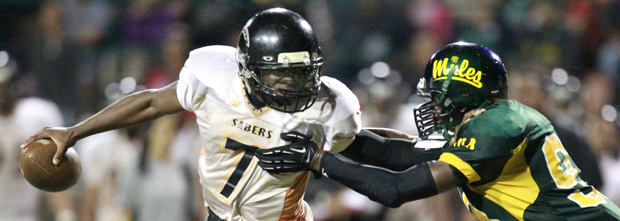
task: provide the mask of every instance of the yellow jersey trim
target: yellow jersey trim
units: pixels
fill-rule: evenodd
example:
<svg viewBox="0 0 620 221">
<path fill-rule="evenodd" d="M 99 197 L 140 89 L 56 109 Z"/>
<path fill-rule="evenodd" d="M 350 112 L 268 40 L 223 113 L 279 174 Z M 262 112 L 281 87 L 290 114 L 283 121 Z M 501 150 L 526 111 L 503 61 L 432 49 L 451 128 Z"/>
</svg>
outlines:
<svg viewBox="0 0 620 221">
<path fill-rule="evenodd" d="M 469 182 L 470 183 L 478 181 L 481 179 L 480 177 L 474 169 L 467 163 L 461 159 L 457 156 L 451 153 L 444 152 L 440 157 L 439 160 L 447 163 L 455 167 L 468 178 Z"/>
<path fill-rule="evenodd" d="M 529 167 L 525 158 L 524 153 L 527 148 L 527 139 L 524 139 L 520 145 L 513 151 L 513 155 L 508 161 L 499 177 L 495 181 L 476 187 L 469 186 L 473 191 L 485 196 L 488 199 L 501 206 L 519 220 L 524 220 L 524 214 L 527 207 L 534 203 L 540 193 L 540 189 L 533 178 Z"/>
<path fill-rule="evenodd" d="M 242 82 L 241 87 L 242 92 L 244 99 L 244 100 L 248 107 L 253 113 L 255 117 L 257 117 L 261 115 L 270 110 L 271 110 L 271 108 L 267 106 L 260 108 L 255 107 L 249 100 L 248 96 L 249 96 L 246 92 L 244 84 L 244 82 Z"/>
</svg>

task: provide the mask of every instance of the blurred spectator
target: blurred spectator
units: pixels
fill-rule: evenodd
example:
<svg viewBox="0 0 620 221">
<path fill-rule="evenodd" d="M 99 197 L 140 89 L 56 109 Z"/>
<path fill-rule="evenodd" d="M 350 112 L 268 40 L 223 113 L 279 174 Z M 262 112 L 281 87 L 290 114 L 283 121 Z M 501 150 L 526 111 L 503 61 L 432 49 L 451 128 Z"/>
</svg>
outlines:
<svg viewBox="0 0 620 221">
<path fill-rule="evenodd" d="M 62 0 L 62 7 L 63 11 L 67 37 L 78 44 L 82 50 L 87 51 L 93 50 L 97 46 L 107 37 L 107 31 L 110 27 L 116 14 L 111 4 L 105 0 Z"/>
<path fill-rule="evenodd" d="M 574 72 L 577 70 L 584 70 L 594 65 L 596 58 L 597 49 L 602 43 L 606 34 L 602 28 L 601 9 L 602 9 L 597 1 L 581 0 L 571 0 L 566 3 L 564 14 L 563 29 L 567 37 L 562 46 L 563 50 L 563 60 L 566 65 L 567 70 Z"/>
<path fill-rule="evenodd" d="M 607 195 L 612 201 L 616 202 L 620 201 L 620 192 L 617 187 L 620 186 L 620 180 L 617 175 L 620 163 L 620 159 L 619 155 L 620 149 L 620 134 L 617 127 L 614 123 L 617 117 L 618 110 L 609 104 L 614 97 L 613 83 L 608 77 L 598 72 L 595 72 L 588 75 L 583 84 L 582 99 L 588 105 L 584 105 L 584 127 L 586 131 L 589 144 L 593 147 L 600 160 L 603 178 L 603 191 L 608 191 Z"/>
<path fill-rule="evenodd" d="M 188 31 L 189 31 L 187 25 L 183 23 L 177 23 L 171 26 L 171 31 L 166 34 L 161 43 L 158 61 L 153 64 L 146 73 L 144 83 L 147 88 L 159 88 L 167 85 L 178 79 L 178 71 L 182 69 L 189 53 L 190 47 Z"/>
<path fill-rule="evenodd" d="M 581 99 L 585 102 L 584 109 L 584 124 L 589 141 L 597 154 L 601 155 L 614 148 L 618 143 L 613 139 L 617 136 L 610 136 L 609 132 L 613 131 L 613 123 L 603 115 L 605 107 L 610 104 L 614 97 L 613 82 L 606 76 L 598 72 L 592 72 L 585 78 L 582 86 Z"/>
<path fill-rule="evenodd" d="M 191 40 L 192 46 L 198 47 L 206 45 L 220 44 L 229 45 L 230 39 L 235 39 L 238 34 L 239 34 L 237 30 L 243 26 L 244 18 L 242 18 L 243 13 L 239 10 L 243 5 L 241 0 L 215 0 L 209 1 L 195 0 L 191 0 L 188 12 L 188 21 L 192 24 L 190 33 L 192 37 Z M 238 27 L 235 29 L 231 28 L 233 27 Z M 233 35 L 236 37 L 231 37 Z"/>
<path fill-rule="evenodd" d="M 369 67 L 360 70 L 357 76 L 357 81 L 352 85 L 352 89 L 360 101 L 362 116 L 362 123 L 364 127 L 391 127 L 395 120 L 398 116 L 400 111 L 399 107 L 406 102 L 411 93 L 411 89 L 410 85 L 403 81 L 401 74 L 396 70 L 392 69 L 386 62 L 376 62 Z M 412 115 L 412 111 L 407 111 L 406 115 Z M 408 133 L 414 132 L 407 129 Z"/>
<path fill-rule="evenodd" d="M 617 85 L 620 85 L 620 16 L 617 11 L 620 10 L 620 1 L 616 0 L 613 0 L 605 6 L 604 4 L 605 12 L 603 17 L 605 26 L 606 36 L 605 42 L 598 49 L 598 53 L 596 59 L 596 68 L 609 77 L 614 82 L 615 94 L 620 94 L 620 90 Z M 616 103 L 620 102 L 620 98 L 614 97 L 614 102 Z"/>
<path fill-rule="evenodd" d="M 141 144 L 140 140 L 132 141 L 130 136 L 123 130 L 116 130 L 103 133 L 88 137 L 80 141 L 76 144 L 76 148 L 82 160 L 83 172 L 80 181 L 83 187 L 83 192 L 80 196 L 81 207 L 80 216 L 80 221 L 91 221 L 122 220 L 123 216 L 123 208 L 116 203 L 116 195 L 119 193 L 116 187 L 116 183 L 119 174 L 137 159 L 138 149 L 135 147 Z"/>
<path fill-rule="evenodd" d="M 388 61 L 385 63 L 390 63 L 394 56 L 398 56 L 402 54 L 407 50 L 407 46 L 410 35 L 414 33 L 414 30 L 406 18 L 407 12 L 406 2 L 398 1 L 372 0 L 364 0 L 362 1 L 329 1 L 329 6 L 334 16 L 333 21 L 337 31 L 334 37 L 336 41 L 336 45 L 325 45 L 322 47 L 335 47 L 339 56 L 326 63 L 332 63 L 333 71 L 327 74 L 339 79 L 348 85 L 352 84 L 357 72 L 377 61 Z"/>
<path fill-rule="evenodd" d="M 20 98 L 19 77 L 21 73 L 15 60 L 5 51 L 0 51 L 0 135 L 0 183 L 0 203 L 0 220 L 20 220 L 29 221 L 40 220 L 45 216 L 50 215 L 59 221 L 72 221 L 77 219 L 73 206 L 73 199 L 68 191 L 56 193 L 47 193 L 35 188 L 27 182 L 21 172 L 19 163 L 21 154 L 20 143 L 27 139 L 30 134 L 34 134 L 42 128 L 48 126 L 63 126 L 63 121 L 58 106 L 51 101 L 34 97 Z"/>
<path fill-rule="evenodd" d="M 496 1 L 488 0 L 466 1 L 458 1 L 450 0 L 449 3 L 454 14 L 455 18 L 456 33 L 456 39 L 484 45 L 492 49 L 501 55 L 504 51 L 504 48 L 500 46 L 501 41 L 504 36 L 503 30 L 496 16 L 496 12 L 501 5 Z"/>
<path fill-rule="evenodd" d="M 118 42 L 120 50 L 115 51 L 106 58 L 106 63 L 112 66 L 103 72 L 100 81 L 105 85 L 112 83 L 126 77 L 133 77 L 138 83 L 142 83 L 148 70 L 154 63 L 159 62 L 160 54 L 166 38 L 172 32 L 178 31 L 177 28 L 181 22 L 186 16 L 188 8 L 188 1 L 142 0 L 131 0 L 121 13 L 119 24 Z"/>
<path fill-rule="evenodd" d="M 428 34 L 432 38 L 439 42 L 439 45 L 444 45 L 454 41 L 454 24 L 450 8 L 448 6 L 444 1 L 420 0 L 422 1 L 413 1 L 409 6 L 408 18 L 411 25 L 415 27 L 417 31 L 424 32 Z"/>
<path fill-rule="evenodd" d="M 442 46 L 440 41 L 430 33 L 423 31 L 421 31 L 411 36 L 407 51 L 402 57 L 393 59 L 394 68 L 402 71 L 403 81 L 411 85 L 412 90 L 414 90 L 420 78 L 422 78 L 425 70 L 424 70 L 431 56 Z"/>
<path fill-rule="evenodd" d="M 99 61 L 102 55 L 103 46 L 106 42 L 111 41 L 111 29 L 117 14 L 109 0 L 59 0 L 62 8 L 64 26 L 65 26 L 65 37 L 76 46 L 75 53 L 75 66 L 77 75 L 72 83 L 76 86 L 75 90 L 80 92 L 77 97 L 82 105 L 78 105 L 75 114 L 77 118 L 88 113 L 98 110 L 99 105 L 98 100 L 98 92 L 102 89 L 97 84 L 97 80 L 100 73 Z"/>
<path fill-rule="evenodd" d="M 58 104 L 61 110 L 65 123 L 72 122 L 77 117 L 76 110 L 78 102 L 78 97 L 77 70 L 79 63 L 77 58 L 79 46 L 70 41 L 67 37 L 66 29 L 63 22 L 64 16 L 62 12 L 62 5 L 56 1 L 47 1 L 39 8 L 35 22 L 36 25 L 25 41 L 24 56 L 23 66 L 25 74 L 32 75 L 36 81 L 36 84 L 30 86 L 35 88 L 35 94 L 42 97 L 50 100 Z"/>
<path fill-rule="evenodd" d="M 191 203 L 195 203 L 195 197 L 200 195 L 192 191 L 193 181 L 197 181 L 197 177 L 192 177 L 186 164 L 177 160 L 182 158 L 173 158 L 171 152 L 173 148 L 193 148 L 192 156 L 198 156 L 197 143 L 188 142 L 189 146 L 181 147 L 173 147 L 180 124 L 178 115 L 169 115 L 154 121 L 150 127 L 140 156 L 122 170 L 119 181 L 119 201 L 126 213 L 126 219 L 142 221 L 153 220 L 192 220 L 206 217 L 205 213 L 193 210 Z"/>
</svg>

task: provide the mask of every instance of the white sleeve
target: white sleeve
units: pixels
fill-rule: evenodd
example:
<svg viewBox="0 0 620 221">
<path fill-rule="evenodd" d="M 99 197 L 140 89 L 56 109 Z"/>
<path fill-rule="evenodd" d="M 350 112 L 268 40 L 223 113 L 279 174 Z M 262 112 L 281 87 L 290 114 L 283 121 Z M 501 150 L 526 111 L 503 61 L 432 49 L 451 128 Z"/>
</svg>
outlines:
<svg viewBox="0 0 620 221">
<path fill-rule="evenodd" d="M 354 141 L 355 135 L 361 131 L 361 114 L 359 102 L 357 98 L 352 91 L 338 80 L 327 77 L 322 77 L 322 82 L 329 87 L 332 93 L 336 94 L 336 107 L 332 117 L 324 124 L 324 130 L 329 141 L 325 144 L 324 149 L 330 152 L 339 152 L 345 149 L 350 144 Z"/>
<path fill-rule="evenodd" d="M 197 110 L 204 100 L 205 96 L 208 91 L 208 87 L 198 80 L 191 65 L 190 59 L 188 59 L 185 64 L 180 73 L 180 76 L 177 85 L 177 96 L 180 103 L 184 109 L 189 111 L 193 111 Z"/>
<path fill-rule="evenodd" d="M 352 143 L 355 138 L 355 135 L 361 131 L 361 112 L 358 110 L 346 118 L 341 120 L 336 123 L 334 127 L 329 127 L 326 133 L 332 136 L 331 138 L 324 148 L 328 151 L 333 153 L 342 151 L 348 147 Z"/>
</svg>

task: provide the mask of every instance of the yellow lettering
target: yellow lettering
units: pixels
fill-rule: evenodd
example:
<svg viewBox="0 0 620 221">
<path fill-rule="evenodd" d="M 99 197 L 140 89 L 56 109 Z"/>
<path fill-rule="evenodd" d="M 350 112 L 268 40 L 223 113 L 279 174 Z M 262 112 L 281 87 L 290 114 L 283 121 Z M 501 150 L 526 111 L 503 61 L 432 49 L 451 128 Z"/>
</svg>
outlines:
<svg viewBox="0 0 620 221">
<path fill-rule="evenodd" d="M 469 61 L 466 59 L 463 60 L 460 65 L 455 67 L 455 64 L 451 64 L 448 66 L 447 64 L 449 61 L 456 62 L 458 61 L 458 57 L 454 56 L 451 59 L 445 58 L 442 60 L 438 59 L 433 62 L 433 77 L 435 81 L 447 79 L 448 73 L 452 70 L 454 70 L 454 75 L 451 79 L 467 83 L 477 88 L 481 88 L 482 84 L 480 81 L 482 76 L 482 72 L 478 71 L 474 68 L 469 66 Z"/>
<path fill-rule="evenodd" d="M 472 81 L 480 85 L 480 86 L 477 87 L 479 88 L 483 85 L 480 82 L 482 76 L 482 72 L 480 71 L 478 71 L 475 76 L 476 77 L 472 79 Z"/>
<path fill-rule="evenodd" d="M 476 142 L 475 138 L 470 138 L 470 140 L 468 144 L 467 141 L 468 138 L 459 138 L 455 144 L 453 145 L 456 147 L 464 146 L 469 149 L 472 150 L 476 149 L 475 148 L 475 144 Z"/>
<path fill-rule="evenodd" d="M 457 146 L 462 146 L 465 140 L 464 138 L 460 138 L 457 143 Z"/>
<path fill-rule="evenodd" d="M 473 150 L 475 149 L 475 145 L 476 141 L 475 138 L 471 138 L 470 141 L 466 146 L 468 149 Z"/>
<path fill-rule="evenodd" d="M 448 58 L 445 58 L 443 61 L 437 60 L 434 61 L 433 66 L 433 77 L 437 80 L 442 74 L 446 74 L 445 72 L 448 60 Z"/>
<path fill-rule="evenodd" d="M 466 73 L 465 76 L 471 76 L 475 74 L 476 70 L 472 67 L 473 68 L 469 68 Z M 467 77 L 465 78 L 470 78 L 468 77 Z"/>
<path fill-rule="evenodd" d="M 455 71 L 455 76 L 464 77 L 463 72 L 468 68 L 469 62 L 467 59 L 464 59 L 461 64 L 460 67 L 456 70 Z"/>
</svg>

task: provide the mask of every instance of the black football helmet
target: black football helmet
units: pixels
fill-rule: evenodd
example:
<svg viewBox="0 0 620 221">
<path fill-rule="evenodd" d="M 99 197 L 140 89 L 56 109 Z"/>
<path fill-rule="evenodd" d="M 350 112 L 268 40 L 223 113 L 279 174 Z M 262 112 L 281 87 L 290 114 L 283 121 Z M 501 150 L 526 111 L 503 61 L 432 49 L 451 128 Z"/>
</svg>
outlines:
<svg viewBox="0 0 620 221">
<path fill-rule="evenodd" d="M 315 33 L 307 21 L 297 13 L 281 8 L 273 8 L 259 13 L 250 19 L 244 27 L 238 40 L 238 59 L 241 77 L 249 87 L 248 95 L 257 97 L 266 105 L 277 110 L 289 113 L 304 111 L 313 105 L 320 88 L 320 72 L 323 62 Z M 278 82 L 283 84 L 277 87 Z"/>
<path fill-rule="evenodd" d="M 424 76 L 418 84 L 418 95 L 431 98 L 429 102 L 423 103 L 414 109 L 414 115 L 420 138 L 425 139 L 435 131 L 443 135 L 445 139 L 450 139 L 454 134 L 454 130 L 461 122 L 465 113 L 471 110 L 488 106 L 493 98 L 507 98 L 507 88 L 506 71 L 502 60 L 490 49 L 481 45 L 464 42 L 455 42 L 445 46 L 433 54 L 426 67 Z"/>
</svg>

